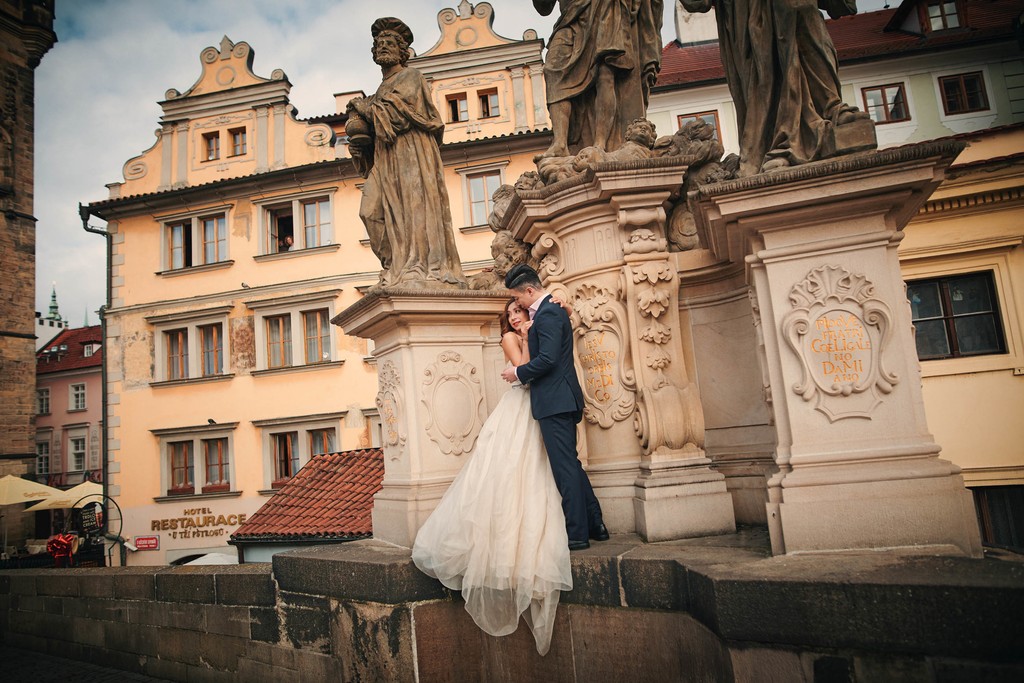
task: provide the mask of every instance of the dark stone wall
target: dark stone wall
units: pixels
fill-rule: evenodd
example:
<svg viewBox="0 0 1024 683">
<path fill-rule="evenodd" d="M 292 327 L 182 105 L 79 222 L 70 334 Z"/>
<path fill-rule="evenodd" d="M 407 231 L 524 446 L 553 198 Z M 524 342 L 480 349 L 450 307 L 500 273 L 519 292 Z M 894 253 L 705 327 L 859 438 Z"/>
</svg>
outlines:
<svg viewBox="0 0 1024 683">
<path fill-rule="evenodd" d="M 616 546 L 613 539 L 606 553 L 573 554 L 574 591 L 563 594 L 550 653 L 540 658 L 526 626 L 504 639 L 487 636 L 474 625 L 460 599 L 414 569 L 405 550 L 369 541 L 275 555 L 273 565 L 24 570 L 0 571 L 0 641 L 18 647 L 179 681 L 562 681 L 573 683 L 612 681 L 773 681 L 798 682 L 1024 680 L 1024 632 L 1019 627 L 1024 607 L 1024 562 L 875 555 L 770 558 L 759 551 L 694 546 Z"/>
</svg>

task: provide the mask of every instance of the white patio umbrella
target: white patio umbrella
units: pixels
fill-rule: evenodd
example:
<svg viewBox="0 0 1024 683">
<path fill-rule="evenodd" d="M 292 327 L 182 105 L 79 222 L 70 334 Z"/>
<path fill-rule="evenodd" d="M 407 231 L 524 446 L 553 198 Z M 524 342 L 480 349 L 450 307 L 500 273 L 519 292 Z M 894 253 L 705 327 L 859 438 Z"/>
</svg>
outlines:
<svg viewBox="0 0 1024 683">
<path fill-rule="evenodd" d="M 44 499 L 53 495 L 64 494 L 61 490 L 8 474 L 0 479 L 0 505 L 4 506 Z M 7 516 L 5 512 L 4 521 L 3 552 L 6 552 L 7 544 Z"/>
<path fill-rule="evenodd" d="M 101 484 L 93 482 L 84 482 L 64 491 L 57 490 L 56 494 L 48 497 L 29 507 L 26 511 L 34 511 L 58 509 L 79 508 L 93 502 L 100 502 L 102 498 L 103 488 Z"/>
</svg>

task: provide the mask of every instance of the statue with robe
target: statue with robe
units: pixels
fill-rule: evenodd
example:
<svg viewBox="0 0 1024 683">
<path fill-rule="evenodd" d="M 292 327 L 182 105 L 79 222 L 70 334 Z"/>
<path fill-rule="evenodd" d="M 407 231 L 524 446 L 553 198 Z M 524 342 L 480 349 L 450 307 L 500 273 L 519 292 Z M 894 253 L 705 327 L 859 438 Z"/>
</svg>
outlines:
<svg viewBox="0 0 1024 683">
<path fill-rule="evenodd" d="M 378 286 L 431 287 L 467 287 L 454 239 L 451 214 L 439 148 L 445 125 L 432 101 L 427 81 L 417 69 L 406 66 L 413 32 L 404 22 L 392 17 L 377 19 L 371 27 L 373 60 L 382 68 L 383 81 L 373 96 L 353 99 L 348 106 L 349 122 L 347 128 L 359 134 L 351 137 L 350 152 L 357 170 L 366 178 L 359 214 L 366 227 L 372 249 L 381 262 L 382 269 Z"/>
<path fill-rule="evenodd" d="M 633 120 L 645 118 L 650 90 L 656 80 L 660 67 L 663 0 L 557 0 L 559 15 L 549 41 L 544 66 L 548 107 L 552 125 L 553 143 L 541 157 L 566 157 L 585 147 L 596 146 L 607 153 L 623 146 L 625 129 Z M 534 6 L 543 15 L 551 14 L 556 0 L 534 0 Z"/>
<path fill-rule="evenodd" d="M 875 146 L 874 129 L 868 115 L 842 101 L 836 52 L 820 10 L 825 10 L 834 18 L 857 13 L 856 0 L 678 0 L 689 12 L 705 12 L 714 7 L 716 12 L 722 59 L 730 92 L 736 108 L 740 148 L 740 175 L 750 175 L 784 168 Z"/>
</svg>

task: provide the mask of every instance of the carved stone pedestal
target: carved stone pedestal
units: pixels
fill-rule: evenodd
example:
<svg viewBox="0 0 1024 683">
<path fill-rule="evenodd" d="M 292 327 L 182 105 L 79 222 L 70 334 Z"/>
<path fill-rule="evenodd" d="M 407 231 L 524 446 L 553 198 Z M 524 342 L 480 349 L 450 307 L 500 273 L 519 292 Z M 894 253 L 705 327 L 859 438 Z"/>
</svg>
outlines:
<svg viewBox="0 0 1024 683">
<path fill-rule="evenodd" d="M 576 342 L 576 359 L 586 402 L 584 425 L 587 468 L 604 512 L 605 523 L 612 532 L 637 532 L 648 542 L 731 532 L 735 527 L 732 503 L 723 475 L 713 470 L 704 450 L 704 421 L 699 393 L 688 366 L 690 353 L 681 333 L 679 311 L 679 277 L 667 246 L 665 202 L 680 186 L 687 168 L 685 157 L 602 163 L 586 174 L 536 190 L 522 192 L 509 206 L 502 226 L 533 247 L 533 255 L 541 260 L 539 271 L 548 289 L 572 304 Z"/>
<path fill-rule="evenodd" d="M 507 302 L 507 295 L 459 290 L 425 291 L 392 289 L 372 293 L 331 320 L 348 334 L 375 340 L 379 388 L 376 401 L 382 423 L 385 472 L 382 489 L 375 497 L 372 520 L 374 537 L 410 548 L 418 530 L 435 507 L 475 445 L 480 428 L 507 386 L 499 379 L 504 360 L 499 344 L 498 316 Z"/>
<path fill-rule="evenodd" d="M 747 278 L 755 293 L 755 314 L 763 334 L 762 362 L 770 383 L 769 399 L 777 431 L 776 474 L 768 481 L 768 520 L 774 553 L 915 546 L 940 554 L 981 555 L 980 539 L 971 498 L 955 465 L 938 457 L 939 447 L 928 433 L 921 394 L 920 370 L 897 252 L 902 229 L 941 181 L 945 169 L 962 149 L 958 143 L 933 143 L 838 159 L 700 188 L 696 217 L 703 239 L 720 259 L 746 264 Z"/>
</svg>

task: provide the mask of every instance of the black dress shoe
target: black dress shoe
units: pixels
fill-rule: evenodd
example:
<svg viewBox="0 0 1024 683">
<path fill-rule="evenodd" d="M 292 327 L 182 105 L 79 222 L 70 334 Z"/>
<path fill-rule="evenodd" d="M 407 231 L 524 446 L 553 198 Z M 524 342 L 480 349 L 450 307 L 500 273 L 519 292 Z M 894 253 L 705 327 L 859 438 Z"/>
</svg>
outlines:
<svg viewBox="0 0 1024 683">
<path fill-rule="evenodd" d="M 571 541 L 571 539 L 568 543 L 568 547 L 570 551 L 582 550 L 587 549 L 590 547 L 589 541 Z"/>
<path fill-rule="evenodd" d="M 589 535 L 591 540 L 600 541 L 605 541 L 609 540 L 609 533 L 603 522 L 599 522 L 599 523 L 591 527 Z"/>
</svg>

